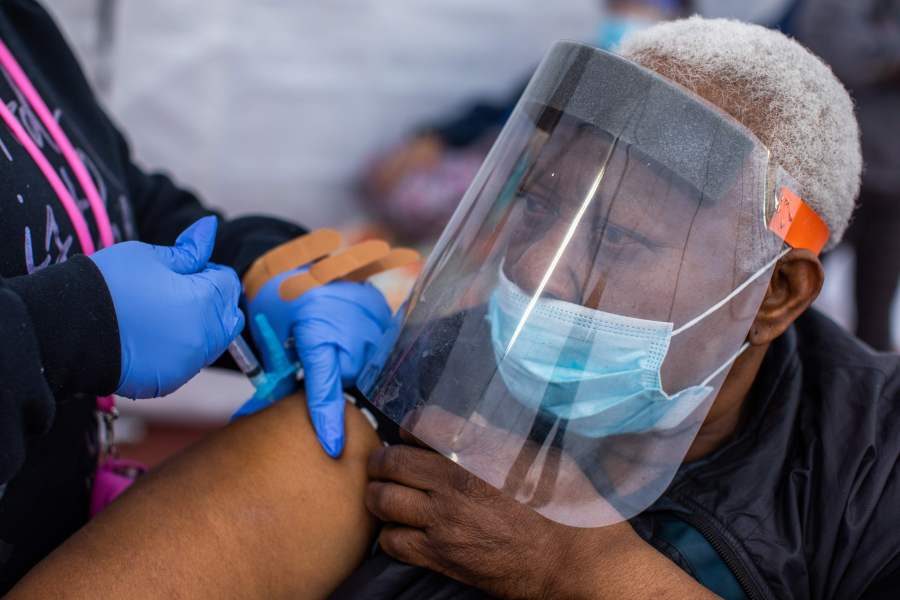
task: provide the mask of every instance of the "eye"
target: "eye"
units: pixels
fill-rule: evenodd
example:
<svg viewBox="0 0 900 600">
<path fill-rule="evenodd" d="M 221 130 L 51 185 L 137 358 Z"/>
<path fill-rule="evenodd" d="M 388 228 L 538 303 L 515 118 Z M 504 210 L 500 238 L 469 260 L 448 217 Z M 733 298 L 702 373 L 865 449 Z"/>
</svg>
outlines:
<svg viewBox="0 0 900 600">
<path fill-rule="evenodd" d="M 651 250 L 655 250 L 657 245 L 638 233 L 610 222 L 606 222 L 598 233 L 603 236 L 603 243 L 610 246 L 617 247 L 625 247 L 637 244 Z"/>
<path fill-rule="evenodd" d="M 532 216 L 549 215 L 557 214 L 557 208 L 556 204 L 545 198 L 539 197 L 532 194 L 523 194 L 525 197 L 525 204 L 526 212 Z"/>
<path fill-rule="evenodd" d="M 636 234 L 616 225 L 609 223 L 606 227 L 604 238 L 608 243 L 620 246 L 626 244 L 632 244 L 636 242 L 641 243 L 641 237 Z"/>
</svg>

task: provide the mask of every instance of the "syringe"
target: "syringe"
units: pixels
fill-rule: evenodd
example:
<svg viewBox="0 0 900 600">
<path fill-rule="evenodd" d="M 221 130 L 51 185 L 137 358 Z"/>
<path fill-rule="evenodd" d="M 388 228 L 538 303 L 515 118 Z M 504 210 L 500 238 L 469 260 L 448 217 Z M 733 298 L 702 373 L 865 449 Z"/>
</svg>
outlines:
<svg viewBox="0 0 900 600">
<path fill-rule="evenodd" d="M 242 335 L 238 335 L 228 347 L 229 352 L 242 372 L 249 378 L 255 389 L 253 397 L 238 410 L 232 418 L 236 418 L 255 412 L 290 393 L 296 385 L 297 376 L 303 372 L 298 362 L 292 362 L 285 348 L 279 341 L 275 332 L 264 315 L 256 315 L 254 319 L 259 333 L 258 343 L 268 359 L 269 372 L 264 369 Z"/>
<path fill-rule="evenodd" d="M 244 339 L 240 333 L 231 343 L 228 347 L 228 351 L 241 371 L 248 377 L 255 388 L 259 388 L 267 379 L 265 374 L 258 360 L 252 350 Z"/>
</svg>

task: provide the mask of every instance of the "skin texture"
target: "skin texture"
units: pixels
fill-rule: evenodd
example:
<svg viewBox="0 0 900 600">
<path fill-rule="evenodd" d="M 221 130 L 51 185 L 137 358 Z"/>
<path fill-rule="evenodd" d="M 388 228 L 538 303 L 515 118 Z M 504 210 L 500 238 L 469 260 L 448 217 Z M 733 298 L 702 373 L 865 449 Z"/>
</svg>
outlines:
<svg viewBox="0 0 900 600">
<path fill-rule="evenodd" d="M 371 542 L 376 521 L 363 508 L 366 456 L 381 443 L 358 410 L 346 411 L 347 444 L 340 460 L 329 459 L 318 445 L 307 414 L 305 397 L 291 396 L 264 412 L 237 421 L 191 448 L 136 483 L 129 491 L 37 566 L 9 595 L 10 599 L 47 598 L 323 598 L 361 562 Z"/>
<path fill-rule="evenodd" d="M 502 598 L 652 598 L 715 597 L 637 536 L 627 523 L 596 529 L 570 528 L 549 520 L 484 483 L 439 454 L 420 447 L 402 445 L 377 449 L 369 460 L 368 471 L 372 481 L 367 485 L 366 506 L 387 524 L 378 537 L 382 549 L 399 560 L 433 570 Z M 651 581 L 640 574 L 655 573 Z"/>
</svg>

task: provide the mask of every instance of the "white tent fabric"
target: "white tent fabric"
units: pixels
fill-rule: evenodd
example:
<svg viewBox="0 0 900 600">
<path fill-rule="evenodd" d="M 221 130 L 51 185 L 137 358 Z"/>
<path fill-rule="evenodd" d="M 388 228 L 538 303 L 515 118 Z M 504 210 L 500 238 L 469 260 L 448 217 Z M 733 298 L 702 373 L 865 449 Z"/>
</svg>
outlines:
<svg viewBox="0 0 900 600">
<path fill-rule="evenodd" d="M 598 0 L 561 0 L 550 5 L 542 0 L 332 0 L 321 2 L 217 0 L 140 2 L 127 0 L 48 0 L 93 73 L 105 76 L 96 47 L 95 17 L 102 4 L 114 4 L 114 41 L 109 61 L 111 88 L 106 100 L 111 111 L 127 131 L 143 164 L 165 168 L 231 214 L 261 211 L 274 212 L 313 226 L 334 225 L 357 215 L 351 180 L 374 150 L 396 141 L 424 119 L 440 116 L 474 96 L 502 97 L 525 79 L 547 49 L 558 38 L 589 38 L 598 20 Z"/>
</svg>

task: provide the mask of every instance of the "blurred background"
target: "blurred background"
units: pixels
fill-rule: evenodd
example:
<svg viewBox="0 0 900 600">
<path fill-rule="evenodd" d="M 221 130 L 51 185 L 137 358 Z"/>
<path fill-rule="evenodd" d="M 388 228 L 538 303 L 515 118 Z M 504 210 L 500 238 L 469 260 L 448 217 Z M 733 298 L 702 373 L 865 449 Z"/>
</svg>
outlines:
<svg viewBox="0 0 900 600">
<path fill-rule="evenodd" d="M 73 44 L 103 103 L 130 138 L 137 161 L 147 169 L 163 169 L 229 215 L 268 212 L 313 227 L 334 226 L 355 240 L 375 234 L 428 250 L 459 200 L 535 66 L 554 40 L 575 39 L 612 49 L 625 34 L 656 21 L 693 13 L 738 18 L 782 29 L 797 36 L 835 64 L 839 76 L 859 72 L 858 56 L 872 56 L 872 33 L 857 31 L 853 39 L 834 33 L 835 6 L 847 0 L 554 0 L 330 0 L 323 2 L 212 0 L 44 0 Z M 124 453 L 152 463 L 224 421 L 253 391 L 241 375 L 213 371 L 202 374 L 173 396 L 139 403 L 121 402 L 124 414 L 116 435 L 131 443 Z M 857 326 L 854 250 L 847 244 L 827 260 L 828 280 L 818 305 L 851 330 Z M 879 287 L 878 310 L 865 308 L 880 338 L 873 343 L 897 348 L 900 343 L 900 304 L 893 295 L 900 269 L 895 259 L 875 263 L 874 275 L 863 272 L 863 286 Z M 859 101 L 871 95 L 896 99 L 892 113 L 899 114 L 900 98 L 878 88 L 899 89 L 900 63 L 887 84 L 881 83 L 881 72 L 849 83 L 862 110 L 874 115 L 879 108 Z M 891 203 L 872 199 L 867 223 L 882 223 L 882 238 L 900 240 L 898 182 Z M 900 177 L 900 128 L 891 135 L 890 158 L 878 169 L 889 174 L 868 183 L 866 196 L 891 195 L 873 188 L 891 187 L 892 168 Z M 393 274 L 381 284 L 391 299 L 400 300 L 416 276 L 409 272 Z M 885 7 L 874 19 L 900 26 L 900 1 L 868 0 L 859 4 Z M 897 243 L 879 242 L 872 251 L 877 258 L 900 252 Z"/>
</svg>

